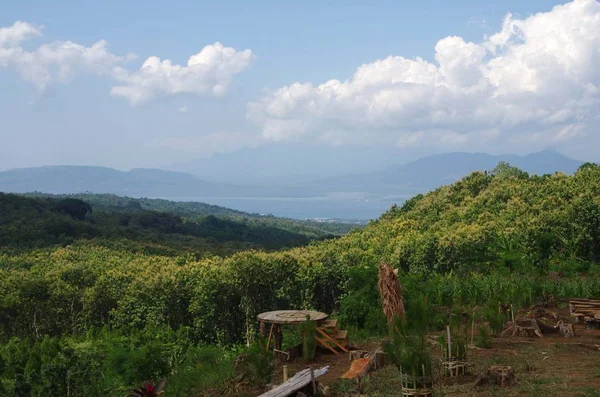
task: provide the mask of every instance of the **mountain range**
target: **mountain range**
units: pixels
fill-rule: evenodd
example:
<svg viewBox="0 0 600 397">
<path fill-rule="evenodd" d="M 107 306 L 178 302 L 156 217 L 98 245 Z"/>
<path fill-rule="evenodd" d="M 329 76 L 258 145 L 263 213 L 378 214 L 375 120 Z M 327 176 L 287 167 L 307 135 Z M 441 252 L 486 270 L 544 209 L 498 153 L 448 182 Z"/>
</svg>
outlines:
<svg viewBox="0 0 600 397">
<path fill-rule="evenodd" d="M 189 173 L 154 169 L 133 169 L 127 172 L 105 167 L 87 166 L 51 166 L 15 169 L 0 172 L 0 191 L 22 193 L 35 191 L 56 194 L 89 192 L 94 193 L 108 193 L 138 197 L 162 197 L 166 198 L 199 197 L 308 197 L 340 192 L 360 192 L 370 194 L 406 194 L 421 193 L 455 181 L 475 170 L 492 170 L 501 160 L 530 173 L 544 174 L 557 172 L 572 173 L 583 163 L 551 150 L 524 155 L 493 155 L 482 153 L 450 153 L 430 156 L 403 164 L 384 167 L 377 171 L 322 177 L 316 171 L 300 180 L 290 177 L 290 183 L 260 183 L 250 179 L 246 186 L 207 181 Z M 205 172 L 217 171 L 224 166 L 219 158 L 212 166 L 208 160 L 204 166 Z M 262 163 L 275 161 L 267 159 Z"/>
</svg>

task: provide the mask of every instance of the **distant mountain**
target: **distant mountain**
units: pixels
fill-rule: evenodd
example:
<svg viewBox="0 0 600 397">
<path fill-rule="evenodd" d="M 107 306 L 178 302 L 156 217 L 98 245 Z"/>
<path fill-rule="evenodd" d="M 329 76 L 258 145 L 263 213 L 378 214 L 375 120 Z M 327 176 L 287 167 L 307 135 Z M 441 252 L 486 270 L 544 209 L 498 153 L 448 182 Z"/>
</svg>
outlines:
<svg viewBox="0 0 600 397">
<path fill-rule="evenodd" d="M 361 192 L 369 194 L 412 194 L 426 191 L 451 183 L 476 170 L 491 170 L 502 160 L 531 173 L 541 174 L 557 172 L 572 173 L 583 163 L 567 157 L 555 151 L 544 151 L 524 156 L 512 155 L 492 155 L 481 153 L 452 153 L 430 156 L 404 164 L 383 168 L 378 171 L 366 172 L 309 180 L 305 179 L 286 184 L 285 179 L 270 183 L 260 183 L 248 176 L 245 187 L 207 181 L 189 173 L 151 169 L 136 169 L 126 172 L 105 167 L 83 166 L 52 166 L 16 169 L 0 172 L 0 191 L 17 193 L 38 192 L 57 194 L 84 193 L 108 193 L 136 197 L 186 198 L 217 197 L 308 197 L 337 192 Z M 346 163 L 345 168 L 361 162 L 361 157 L 337 159 Z M 287 163 L 282 160 L 269 159 L 262 162 L 274 162 L 269 168 L 277 168 L 277 161 L 281 161 L 281 168 L 285 168 Z M 248 167 L 247 174 L 252 174 L 254 168 Z"/>
<path fill-rule="evenodd" d="M 380 171 L 360 174 L 354 174 L 320 180 L 312 186 L 316 189 L 326 189 L 331 192 L 349 191 L 375 193 L 418 193 L 425 192 L 446 184 L 451 184 L 474 171 L 492 170 L 501 161 L 505 161 L 529 173 L 536 174 L 550 174 L 558 171 L 570 174 L 576 171 L 583 162 L 566 157 L 555 150 L 547 150 L 526 155 L 493 155 L 482 153 L 465 153 L 459 152 L 428 156 L 415 161 L 400 165 L 388 167 Z"/>
<path fill-rule="evenodd" d="M 345 175 L 351 173 L 375 172 L 393 164 L 404 163 L 418 158 L 423 154 L 413 151 L 409 152 L 395 147 L 367 146 L 327 146 L 296 143 L 292 144 L 276 143 L 253 148 L 243 148 L 234 152 L 217 154 L 210 157 L 166 166 L 165 169 L 193 174 L 206 181 L 242 184 L 293 186 L 306 185 L 316 179 Z"/>
</svg>

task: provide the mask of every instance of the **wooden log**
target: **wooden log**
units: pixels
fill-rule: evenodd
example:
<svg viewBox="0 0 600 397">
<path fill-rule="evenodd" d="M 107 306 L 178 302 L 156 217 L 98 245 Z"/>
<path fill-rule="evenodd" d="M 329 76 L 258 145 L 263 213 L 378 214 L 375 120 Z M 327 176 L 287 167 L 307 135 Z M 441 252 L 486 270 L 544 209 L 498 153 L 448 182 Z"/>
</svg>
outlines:
<svg viewBox="0 0 600 397">
<path fill-rule="evenodd" d="M 559 327 L 558 325 L 554 325 L 548 322 L 538 318 L 537 320 L 536 320 L 540 330 L 541 330 L 543 334 L 560 332 L 559 331 Z"/>
</svg>

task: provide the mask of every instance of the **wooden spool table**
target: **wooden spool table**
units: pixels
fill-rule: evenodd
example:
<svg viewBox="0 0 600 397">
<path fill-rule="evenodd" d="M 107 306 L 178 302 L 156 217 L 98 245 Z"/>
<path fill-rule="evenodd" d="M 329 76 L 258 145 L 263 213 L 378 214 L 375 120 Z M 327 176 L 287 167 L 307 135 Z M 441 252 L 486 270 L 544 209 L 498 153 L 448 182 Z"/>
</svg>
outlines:
<svg viewBox="0 0 600 397">
<path fill-rule="evenodd" d="M 260 323 L 260 332 L 262 337 L 266 336 L 266 324 L 271 324 L 267 344 L 267 351 L 269 347 L 272 338 L 274 341 L 274 348 L 281 351 L 282 340 L 281 325 L 285 325 L 300 324 L 308 320 L 314 321 L 318 323 L 327 319 L 328 315 L 322 312 L 306 310 L 280 310 L 276 311 L 272 311 L 259 314 L 257 318 Z"/>
</svg>

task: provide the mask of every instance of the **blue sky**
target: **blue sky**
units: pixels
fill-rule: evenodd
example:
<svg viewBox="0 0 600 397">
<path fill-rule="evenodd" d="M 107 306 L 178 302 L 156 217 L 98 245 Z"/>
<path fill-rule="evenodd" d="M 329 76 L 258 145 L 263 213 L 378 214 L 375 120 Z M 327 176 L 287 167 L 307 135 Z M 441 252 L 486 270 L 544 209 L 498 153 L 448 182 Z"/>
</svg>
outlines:
<svg viewBox="0 0 600 397">
<path fill-rule="evenodd" d="M 267 145 L 277 142 L 323 145 L 383 146 L 396 145 L 399 151 L 437 152 L 454 150 L 525 153 L 551 146 L 579 159 L 599 161 L 589 143 L 597 143 L 598 95 L 592 87 L 600 87 L 598 68 L 598 3 L 593 0 L 580 0 L 556 12 L 557 1 L 419 1 L 366 2 L 362 1 L 253 1 L 187 2 L 129 1 L 25 1 L 3 3 L 0 28 L 16 33 L 15 21 L 24 21 L 35 29 L 18 40 L 0 40 L 0 169 L 51 164 L 92 164 L 120 168 L 155 167 L 248 146 Z M 153 56 L 184 66 L 190 57 L 217 42 L 234 52 L 230 58 L 220 56 L 200 75 L 190 69 L 182 79 L 173 82 L 168 74 L 152 77 L 137 73 L 146 59 Z M 67 57 L 55 46 L 34 56 L 14 54 L 16 48 L 32 54 L 41 46 L 68 41 L 81 46 Z M 101 58 L 83 59 L 78 51 L 101 40 L 108 42 Z M 41 63 L 35 70 L 47 77 L 42 80 L 30 78 L 33 62 Z M 554 34 L 562 40 L 558 53 L 555 41 L 539 39 Z M 317 88 L 333 78 L 341 83 L 331 88 Z M 583 17 L 588 31 L 573 32 Z M 367 65 L 361 78 L 352 80 L 360 65 Z M 481 81 L 467 80 L 482 69 Z M 435 46 L 448 35 L 461 39 L 444 41 L 441 46 Z M 556 88 L 548 92 L 548 82 L 556 82 Z M 532 19 L 534 13 L 545 13 L 544 18 Z M 420 56 L 425 64 L 410 63 Z M 443 66 L 437 57 L 446 53 Z M 517 115 L 514 107 L 528 110 Z M 555 22 L 566 30 L 556 32 Z M 513 18 L 502 25 L 508 12 Z M 437 103 L 425 99 L 439 96 Z M 397 57 L 377 65 L 389 56 Z"/>
</svg>

